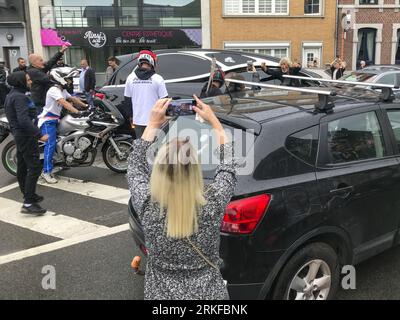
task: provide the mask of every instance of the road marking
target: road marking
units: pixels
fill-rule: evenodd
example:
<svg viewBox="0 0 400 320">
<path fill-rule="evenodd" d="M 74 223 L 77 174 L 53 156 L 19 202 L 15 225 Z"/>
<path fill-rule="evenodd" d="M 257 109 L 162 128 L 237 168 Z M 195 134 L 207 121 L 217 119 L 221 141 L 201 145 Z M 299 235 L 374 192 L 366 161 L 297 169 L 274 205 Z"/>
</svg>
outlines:
<svg viewBox="0 0 400 320">
<path fill-rule="evenodd" d="M 130 197 L 130 193 L 128 189 L 126 189 L 90 182 L 86 182 L 77 179 L 65 177 L 60 176 L 58 183 L 54 184 L 47 184 L 43 182 L 39 182 L 40 185 L 69 192 L 98 199 L 103 200 L 114 202 L 126 205 L 128 204 Z"/>
<path fill-rule="evenodd" d="M 11 262 L 18 261 L 23 259 L 58 250 L 75 245 L 93 240 L 113 235 L 130 230 L 129 229 L 129 224 L 125 224 L 123 225 L 111 228 L 107 228 L 88 234 L 83 235 L 69 239 L 59 241 L 55 242 L 45 245 L 10 254 L 4 256 L 0 256 L 0 266 Z"/>
<path fill-rule="evenodd" d="M 63 239 L 67 239 L 76 237 L 99 231 L 105 231 L 110 228 L 95 224 L 67 216 L 62 215 L 58 215 L 52 212 L 48 212 L 43 216 L 39 217 L 21 214 L 20 212 L 21 204 L 15 201 L 0 197 L 0 203 L 1 207 L 0 214 L 0 220 L 7 223 L 11 224 L 37 232 L 54 237 Z"/>
<path fill-rule="evenodd" d="M 12 184 L 2 188 L 0 188 L 0 194 L 4 193 L 15 188 L 18 188 L 19 187 L 18 183 L 14 183 Z"/>
</svg>

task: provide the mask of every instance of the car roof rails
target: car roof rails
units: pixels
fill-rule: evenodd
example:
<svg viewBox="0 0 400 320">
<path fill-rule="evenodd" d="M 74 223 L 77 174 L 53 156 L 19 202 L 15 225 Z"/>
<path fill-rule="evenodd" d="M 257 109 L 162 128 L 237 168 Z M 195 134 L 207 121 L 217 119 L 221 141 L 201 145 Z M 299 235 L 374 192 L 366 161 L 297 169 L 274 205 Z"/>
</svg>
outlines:
<svg viewBox="0 0 400 320">
<path fill-rule="evenodd" d="M 248 85 L 255 87 L 269 88 L 274 89 L 290 91 L 299 92 L 304 93 L 317 94 L 319 99 L 318 103 L 315 106 L 315 112 L 322 112 L 329 113 L 333 112 L 334 104 L 333 97 L 337 96 L 337 92 L 330 90 L 323 90 L 295 87 L 276 85 L 266 84 L 262 83 L 245 81 L 234 79 L 226 79 L 226 82 L 233 83 Z"/>
<path fill-rule="evenodd" d="M 393 92 L 393 89 L 399 89 L 399 86 L 397 85 L 382 84 L 378 84 L 367 82 L 358 82 L 339 80 L 316 78 L 303 77 L 301 76 L 284 75 L 283 77 L 291 79 L 306 80 L 319 82 L 323 82 L 337 84 L 342 84 L 346 85 L 359 86 L 377 88 L 382 89 L 382 93 L 380 97 L 383 102 L 392 102 L 395 100 L 395 96 Z"/>
</svg>

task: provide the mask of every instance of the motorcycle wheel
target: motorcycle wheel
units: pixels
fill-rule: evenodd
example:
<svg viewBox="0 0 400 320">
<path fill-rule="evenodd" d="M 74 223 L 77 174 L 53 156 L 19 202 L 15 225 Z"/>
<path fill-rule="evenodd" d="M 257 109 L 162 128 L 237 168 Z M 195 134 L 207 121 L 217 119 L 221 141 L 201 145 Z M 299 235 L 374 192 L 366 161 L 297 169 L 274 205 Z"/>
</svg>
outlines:
<svg viewBox="0 0 400 320">
<path fill-rule="evenodd" d="M 12 175 L 17 176 L 17 150 L 16 145 L 14 141 L 10 141 L 4 148 L 2 154 L 2 163 L 7 172 L 8 172 Z"/>
<path fill-rule="evenodd" d="M 112 145 L 108 143 L 106 147 L 102 150 L 103 160 L 104 162 L 109 169 L 117 173 L 126 173 L 128 168 L 128 158 L 131 152 L 132 148 L 132 144 L 126 141 L 118 141 L 116 143 L 118 147 L 124 154 L 123 160 L 119 158 L 117 153 L 114 149 Z"/>
</svg>

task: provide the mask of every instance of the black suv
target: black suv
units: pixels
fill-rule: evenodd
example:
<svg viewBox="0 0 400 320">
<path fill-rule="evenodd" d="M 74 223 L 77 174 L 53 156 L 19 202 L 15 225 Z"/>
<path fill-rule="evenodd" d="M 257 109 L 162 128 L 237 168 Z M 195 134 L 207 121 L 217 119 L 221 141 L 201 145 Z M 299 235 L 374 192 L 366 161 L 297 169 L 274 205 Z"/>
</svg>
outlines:
<svg viewBox="0 0 400 320">
<path fill-rule="evenodd" d="M 400 227 L 400 103 L 380 100 L 378 94 L 368 90 L 335 88 L 337 96 L 324 99 L 315 94 L 271 89 L 247 93 L 233 101 L 224 96 L 205 101 L 211 105 L 227 129 L 239 129 L 253 137 L 245 148 L 236 151 L 248 161 L 254 160 L 254 167 L 249 174 L 239 176 L 235 195 L 228 207 L 221 229 L 221 256 L 225 264 L 221 271 L 228 284 L 231 299 L 333 299 L 338 289 L 342 266 L 356 264 L 398 244 Z M 130 225 L 136 242 L 145 254 L 146 248 L 142 230 L 136 214 L 130 204 L 129 209 Z M 189 116 L 175 119 L 168 127 L 188 128 L 200 130 L 200 123 Z M 213 167 L 204 168 L 206 182 L 213 178 Z M 332 90 L 326 87 L 317 90 Z"/>
</svg>

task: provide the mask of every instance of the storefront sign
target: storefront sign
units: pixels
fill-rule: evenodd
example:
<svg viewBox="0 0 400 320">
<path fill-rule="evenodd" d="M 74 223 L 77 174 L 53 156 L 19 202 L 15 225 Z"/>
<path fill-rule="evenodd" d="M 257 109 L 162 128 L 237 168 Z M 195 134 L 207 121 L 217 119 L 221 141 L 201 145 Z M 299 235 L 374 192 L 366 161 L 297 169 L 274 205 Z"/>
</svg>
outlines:
<svg viewBox="0 0 400 320">
<path fill-rule="evenodd" d="M 136 29 L 132 30 L 120 29 L 103 30 L 86 28 L 81 29 L 73 28 L 63 28 L 58 30 L 48 29 L 42 29 L 42 45 L 47 46 L 59 46 L 66 42 L 70 43 L 74 46 L 81 46 L 85 47 L 89 46 L 94 48 L 99 49 L 105 46 L 129 46 L 164 45 L 180 47 L 183 46 L 193 46 L 197 47 L 202 45 L 202 36 L 201 29 L 174 29 L 148 30 Z"/>
<path fill-rule="evenodd" d="M 84 39 L 87 39 L 90 45 L 95 48 L 101 48 L 106 45 L 107 41 L 107 37 L 105 33 L 104 32 L 100 32 L 96 33 L 92 31 L 87 31 L 84 36 Z"/>
</svg>

